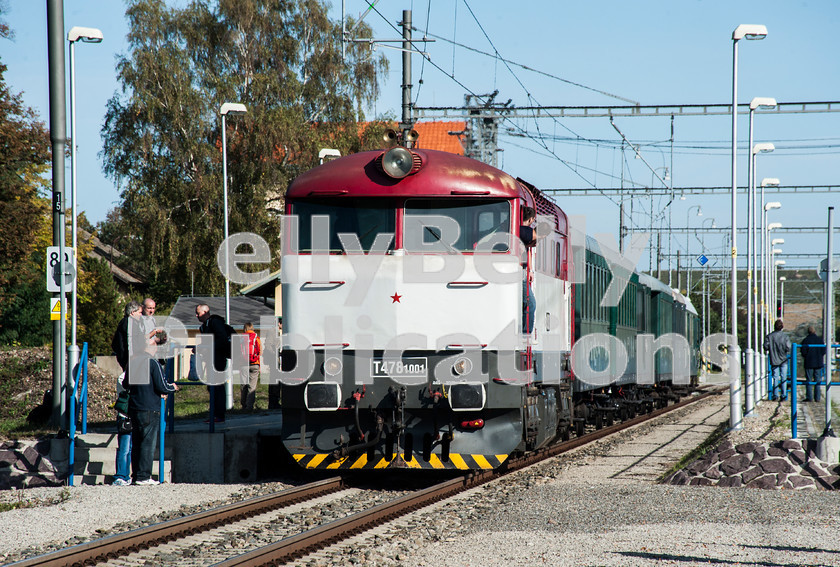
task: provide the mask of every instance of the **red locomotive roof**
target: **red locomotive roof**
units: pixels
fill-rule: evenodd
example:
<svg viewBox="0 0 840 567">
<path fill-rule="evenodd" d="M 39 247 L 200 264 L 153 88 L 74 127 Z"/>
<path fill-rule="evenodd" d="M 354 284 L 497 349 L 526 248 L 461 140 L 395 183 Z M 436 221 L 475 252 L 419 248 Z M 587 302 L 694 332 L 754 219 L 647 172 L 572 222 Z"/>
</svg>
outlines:
<svg viewBox="0 0 840 567">
<path fill-rule="evenodd" d="M 526 190 L 508 174 L 479 161 L 449 153 L 434 150 L 412 149 L 413 153 L 420 157 L 422 163 L 418 171 L 401 179 L 394 179 L 386 175 L 375 162 L 383 151 L 360 152 L 325 163 L 301 175 L 292 182 L 286 194 L 288 199 L 324 196 L 340 197 L 345 196 L 388 197 L 436 196 L 441 197 L 476 196 L 514 199 L 525 195 Z"/>
</svg>

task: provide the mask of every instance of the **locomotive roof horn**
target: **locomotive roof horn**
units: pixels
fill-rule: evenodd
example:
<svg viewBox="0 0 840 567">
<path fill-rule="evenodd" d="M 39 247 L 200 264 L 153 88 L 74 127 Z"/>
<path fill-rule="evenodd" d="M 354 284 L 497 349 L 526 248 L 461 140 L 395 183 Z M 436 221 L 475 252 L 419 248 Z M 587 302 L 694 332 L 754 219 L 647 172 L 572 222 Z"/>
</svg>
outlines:
<svg viewBox="0 0 840 567">
<path fill-rule="evenodd" d="M 399 137 L 398 133 L 393 129 L 386 129 L 383 134 L 382 139 L 388 149 L 397 145 Z"/>
</svg>

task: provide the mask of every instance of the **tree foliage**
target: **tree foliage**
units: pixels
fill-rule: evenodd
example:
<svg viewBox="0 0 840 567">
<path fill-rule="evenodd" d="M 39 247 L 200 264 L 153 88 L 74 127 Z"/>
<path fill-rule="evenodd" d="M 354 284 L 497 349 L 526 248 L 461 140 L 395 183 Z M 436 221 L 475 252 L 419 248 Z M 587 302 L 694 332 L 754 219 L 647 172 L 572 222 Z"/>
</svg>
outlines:
<svg viewBox="0 0 840 567">
<path fill-rule="evenodd" d="M 41 344 L 51 328 L 47 314 L 48 303 L 44 287 L 44 252 L 50 232 L 49 217 L 49 204 L 44 195 L 45 188 L 42 174 L 47 171 L 50 160 L 50 148 L 48 131 L 32 109 L 24 105 L 21 95 L 13 93 L 5 81 L 6 66 L 0 62 L 0 343 L 19 342 Z M 0 21 L 0 37 L 9 38 L 12 34 L 6 25 Z M 40 318 L 31 317 L 31 310 L 40 307 L 42 311 Z M 30 302 L 39 301 L 43 301 L 37 305 Z"/>
<path fill-rule="evenodd" d="M 122 301 L 109 267 L 108 262 L 93 258 L 87 257 L 81 262 L 86 276 L 79 290 L 78 314 L 79 324 L 78 334 L 80 342 L 87 342 L 90 355 L 111 355 L 111 340 L 122 315 Z"/>
<path fill-rule="evenodd" d="M 359 150 L 367 136 L 360 136 L 361 107 L 378 95 L 378 77 L 387 70 L 384 58 L 373 58 L 366 47 L 348 43 L 347 56 L 342 59 L 340 23 L 329 21 L 325 4 L 317 0 L 195 0 L 184 8 L 170 7 L 162 0 L 133 0 L 128 7 L 130 52 L 118 60 L 117 69 L 122 88 L 109 102 L 103 131 L 105 171 L 122 185 L 120 210 L 101 231 L 122 239 L 120 246 L 147 275 L 160 300 L 170 301 L 189 288 L 194 274 L 197 294 L 220 294 L 224 281 L 216 265 L 216 253 L 223 240 L 224 221 L 220 106 L 225 102 L 242 102 L 248 107 L 247 115 L 227 117 L 228 192 L 230 233 L 247 231 L 262 235 L 275 248 L 279 231 L 275 213 L 282 212 L 284 191 L 293 177 L 317 164 L 317 153 L 323 146 L 336 147 L 344 153 Z"/>
</svg>

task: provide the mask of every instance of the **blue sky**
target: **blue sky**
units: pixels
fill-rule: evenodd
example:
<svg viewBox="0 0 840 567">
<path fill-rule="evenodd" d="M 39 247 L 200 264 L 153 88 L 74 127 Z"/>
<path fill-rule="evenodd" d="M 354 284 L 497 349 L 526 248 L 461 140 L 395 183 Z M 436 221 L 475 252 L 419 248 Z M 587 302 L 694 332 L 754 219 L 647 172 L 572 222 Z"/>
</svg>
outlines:
<svg viewBox="0 0 840 567">
<path fill-rule="evenodd" d="M 465 87 L 477 95 L 499 89 L 498 99 L 518 105 L 610 105 L 626 103 L 590 90 L 595 89 L 645 104 L 728 104 L 731 100 L 732 32 L 741 22 L 767 25 L 767 40 L 739 43 L 739 102 L 746 103 L 755 96 L 775 97 L 779 102 L 840 100 L 840 6 L 834 1 L 762 1 L 701 0 L 624 2 L 596 0 L 590 2 L 441 0 L 422 2 L 381 0 L 365 18 L 380 39 L 398 37 L 393 27 L 404 9 L 412 8 L 415 27 L 455 41 L 590 88 L 585 89 L 511 65 L 512 73 L 503 62 L 438 40 L 425 48 L 440 70 L 414 56 L 414 97 L 418 106 L 458 106 L 464 103 Z M 550 153 L 531 138 L 502 134 L 502 168 L 543 188 L 618 186 L 624 169 L 625 184 L 651 185 L 653 167 L 661 177 L 666 166 L 674 186 L 726 186 L 730 184 L 730 117 L 678 117 L 675 121 L 675 151 L 669 148 L 670 118 L 616 118 L 616 125 L 640 150 L 650 168 L 629 151 L 621 154 L 619 135 L 606 118 L 522 121 L 514 127 L 533 136 L 560 137 L 546 141 Z M 78 203 L 92 221 L 101 221 L 118 200 L 118 189 L 102 174 L 100 134 L 107 101 L 117 89 L 114 67 L 116 55 L 126 51 L 124 4 L 113 0 L 65 0 L 65 26 L 100 27 L 106 40 L 98 45 L 77 45 Z M 786 185 L 840 185 L 840 114 L 757 115 L 754 140 L 775 142 L 778 151 L 759 158 L 758 177 L 777 177 Z M 47 120 L 46 1 L 8 0 L 5 18 L 17 38 L 0 42 L 0 57 L 8 67 L 6 82 Z M 730 196 L 689 196 L 671 205 L 673 227 L 709 225 L 730 226 Z M 840 203 L 832 194 L 796 195 L 768 195 L 783 205 L 772 217 L 787 226 L 825 226 L 828 206 Z M 567 213 L 587 216 L 587 232 L 617 232 L 618 206 L 604 197 L 556 198 Z M 400 53 L 379 47 L 390 58 L 391 68 L 382 96 L 370 113 L 400 115 Z M 785 235 L 784 252 L 825 252 L 826 234 Z M 691 257 L 703 250 L 712 255 L 723 251 L 723 235 L 689 238 Z M 739 185 L 746 185 L 747 119 L 743 115 L 738 128 L 743 150 L 738 159 Z M 650 200 L 636 199 L 632 224 L 639 227 L 649 224 Z M 347 13 L 357 15 L 368 7 L 362 0 L 347 0 Z M 815 259 L 789 259 L 788 266 L 813 267 Z M 738 225 L 745 225 L 745 198 L 738 198 Z M 683 234 L 673 239 L 672 251 L 687 249 Z M 656 198 L 652 207 L 659 217 L 667 202 Z M 331 11 L 338 19 L 341 5 L 338 0 Z"/>
</svg>

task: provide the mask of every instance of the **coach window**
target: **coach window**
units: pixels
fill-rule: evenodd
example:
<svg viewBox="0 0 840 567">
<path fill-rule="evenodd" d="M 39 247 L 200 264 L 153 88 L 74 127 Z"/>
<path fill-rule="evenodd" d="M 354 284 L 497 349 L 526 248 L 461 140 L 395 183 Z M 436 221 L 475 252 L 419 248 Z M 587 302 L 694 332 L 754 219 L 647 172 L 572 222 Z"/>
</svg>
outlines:
<svg viewBox="0 0 840 567">
<path fill-rule="evenodd" d="M 436 216 L 450 218 L 456 222 L 460 232 L 453 244 L 452 238 L 445 238 L 440 228 L 433 226 L 424 226 L 422 244 L 430 244 L 443 240 L 445 244 L 460 252 L 473 252 L 480 241 L 500 233 L 511 233 L 511 223 L 510 202 L 505 200 L 471 199 L 408 199 L 405 203 L 405 217 L 418 216 Z M 494 252 L 507 252 L 510 246 L 501 244 L 494 245 Z M 405 237 L 405 243 L 411 242 L 411 238 Z"/>
<path fill-rule="evenodd" d="M 299 252 L 312 252 L 312 216 L 326 216 L 329 220 L 329 245 L 331 253 L 343 253 L 344 249 L 338 235 L 344 233 L 356 234 L 363 250 L 368 253 L 378 234 L 387 233 L 394 235 L 396 222 L 396 202 L 390 199 L 332 199 L 328 201 L 295 201 L 292 206 L 292 214 L 298 217 Z M 394 237 L 392 237 L 388 249 L 394 250 Z"/>
</svg>

